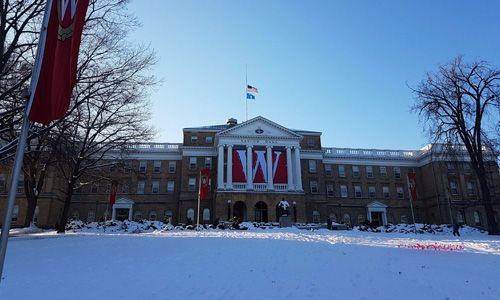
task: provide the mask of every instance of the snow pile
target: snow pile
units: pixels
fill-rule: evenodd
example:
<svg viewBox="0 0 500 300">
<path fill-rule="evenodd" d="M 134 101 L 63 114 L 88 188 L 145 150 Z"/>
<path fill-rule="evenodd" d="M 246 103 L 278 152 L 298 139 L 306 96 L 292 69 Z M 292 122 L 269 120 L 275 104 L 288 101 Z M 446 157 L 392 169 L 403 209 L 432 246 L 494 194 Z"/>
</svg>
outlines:
<svg viewBox="0 0 500 300">
<path fill-rule="evenodd" d="M 392 232 L 397 233 L 415 233 L 415 226 L 412 224 L 400 224 L 396 225 L 390 224 L 389 225 L 372 228 L 363 225 L 352 229 L 355 231 L 381 232 L 390 233 Z M 417 233 L 422 234 L 448 235 L 452 235 L 453 230 L 451 225 L 433 225 L 416 223 Z M 476 228 L 465 225 L 458 231 L 465 234 L 487 234 L 487 232 Z"/>
</svg>

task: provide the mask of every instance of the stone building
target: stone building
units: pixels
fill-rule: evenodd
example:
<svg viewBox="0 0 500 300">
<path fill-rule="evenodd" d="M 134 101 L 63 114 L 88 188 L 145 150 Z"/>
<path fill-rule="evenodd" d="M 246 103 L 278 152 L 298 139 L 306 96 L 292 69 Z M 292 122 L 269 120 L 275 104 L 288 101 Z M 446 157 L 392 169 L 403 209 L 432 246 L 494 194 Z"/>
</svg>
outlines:
<svg viewBox="0 0 500 300">
<path fill-rule="evenodd" d="M 108 156 L 97 171 L 102 180 L 83 185 L 75 191 L 69 217 L 89 222 L 106 218 L 138 220 L 170 220 L 174 224 L 196 221 L 199 178 L 201 168 L 210 168 L 210 184 L 207 199 L 202 199 L 199 214 L 201 223 L 212 223 L 217 217 L 221 222 L 236 216 L 244 221 L 277 222 L 279 217 L 277 205 L 283 198 L 291 205 L 292 221 L 303 223 L 324 223 L 328 216 L 335 222 L 356 226 L 367 220 L 380 225 L 412 222 L 407 176 L 408 171 L 416 173 L 418 200 L 413 202 L 415 222 L 437 224 L 450 223 L 452 218 L 462 223 L 485 229 L 487 225 L 478 181 L 465 155 L 449 156 L 438 146 L 411 151 L 321 147 L 321 132 L 289 129 L 260 116 L 239 124 L 232 118 L 222 125 L 184 128 L 183 143 L 155 143 L 130 145 L 128 158 Z M 63 206 L 63 197 L 60 190 L 60 178 L 55 169 L 50 172 L 40 196 L 35 219 L 39 227 L 53 227 L 58 220 Z M 488 164 L 496 222 L 500 211 L 498 186 L 499 180 L 498 166 L 493 158 Z M 0 174 L 0 214 L 2 219 L 7 194 L 10 171 L 4 166 Z M 20 177 L 13 223 L 22 224 L 26 207 Z M 109 205 L 109 190 L 113 179 L 119 182 L 115 205 Z"/>
</svg>

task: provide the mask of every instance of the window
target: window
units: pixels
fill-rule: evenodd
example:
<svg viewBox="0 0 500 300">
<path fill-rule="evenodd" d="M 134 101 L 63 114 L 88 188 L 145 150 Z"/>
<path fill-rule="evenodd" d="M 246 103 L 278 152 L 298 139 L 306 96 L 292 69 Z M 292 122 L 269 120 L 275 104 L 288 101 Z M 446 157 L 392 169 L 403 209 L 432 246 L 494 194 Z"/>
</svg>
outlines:
<svg viewBox="0 0 500 300">
<path fill-rule="evenodd" d="M 348 225 L 352 224 L 351 223 L 350 215 L 347 213 L 345 213 L 343 217 L 344 223 Z"/>
<path fill-rule="evenodd" d="M 170 210 L 166 210 L 168 211 L 165 211 L 164 217 L 165 221 L 168 221 L 166 222 L 171 223 L 172 219 L 172 211 Z"/>
<path fill-rule="evenodd" d="M 326 176 L 332 176 L 332 170 L 331 165 L 325 165 L 325 172 Z"/>
<path fill-rule="evenodd" d="M 367 178 L 373 178 L 373 167 L 371 166 L 367 166 L 366 169 L 366 174 Z"/>
<path fill-rule="evenodd" d="M 189 218 L 192 222 L 194 219 L 194 209 L 191 208 L 187 210 L 187 217 L 189 221 Z"/>
<path fill-rule="evenodd" d="M 129 183 L 127 182 L 123 182 L 122 185 L 122 194 L 128 194 L 130 192 Z"/>
<path fill-rule="evenodd" d="M 95 167 L 94 167 L 93 171 L 97 172 L 101 171 L 102 161 L 98 160 L 100 161 L 98 161 L 95 163 Z"/>
<path fill-rule="evenodd" d="M 359 176 L 359 170 L 358 166 L 352 166 L 353 176 L 354 178 L 358 178 Z"/>
<path fill-rule="evenodd" d="M 341 197 L 345 198 L 349 197 L 348 196 L 347 186 L 345 185 L 341 185 L 340 187 L 341 193 Z"/>
<path fill-rule="evenodd" d="M 458 210 L 460 211 L 457 211 L 457 222 L 460 224 L 464 224 L 464 219 L 462 211 Z"/>
<path fill-rule="evenodd" d="M 175 182 L 173 181 L 168 181 L 167 184 L 167 192 L 174 192 Z"/>
<path fill-rule="evenodd" d="M 89 211 L 87 217 L 87 222 L 94 222 L 95 220 L 95 212 L 93 211 Z"/>
<path fill-rule="evenodd" d="M 450 183 L 450 191 L 452 195 L 458 195 L 458 190 L 457 183 L 453 181 L 451 182 Z"/>
<path fill-rule="evenodd" d="M 107 180 L 106 189 L 105 193 L 108 194 L 110 193 L 111 183 L 108 181 Z"/>
<path fill-rule="evenodd" d="M 205 143 L 210 144 L 214 141 L 213 140 L 212 136 L 207 136 L 205 139 Z"/>
<path fill-rule="evenodd" d="M 394 218 L 392 214 L 387 214 L 387 222 L 391 224 L 394 224 Z"/>
<path fill-rule="evenodd" d="M 451 163 L 447 163 L 447 168 L 448 174 L 455 174 L 455 172 L 454 165 Z"/>
<path fill-rule="evenodd" d="M 0 188 L 4 188 L 5 187 L 6 175 L 4 174 L 0 174 Z"/>
<path fill-rule="evenodd" d="M 355 196 L 356 198 L 360 198 L 362 197 L 362 193 L 361 186 L 354 186 L 355 192 Z"/>
<path fill-rule="evenodd" d="M 109 167 L 109 172 L 114 173 L 116 172 L 116 161 L 115 161 L 111 162 L 111 163 Z"/>
<path fill-rule="evenodd" d="M 137 194 L 144 194 L 145 186 L 145 182 L 143 181 L 138 181 L 137 186 Z"/>
<path fill-rule="evenodd" d="M 79 213 L 78 211 L 74 211 L 72 215 L 72 219 L 75 220 L 79 220 Z"/>
<path fill-rule="evenodd" d="M 370 186 L 369 189 L 369 197 L 371 198 L 375 198 L 376 196 L 375 188 L 374 186 Z"/>
<path fill-rule="evenodd" d="M 156 173 L 160 173 L 161 167 L 161 161 L 154 161 L 154 168 L 153 172 Z"/>
<path fill-rule="evenodd" d="M 140 161 L 140 165 L 139 172 L 144 173 L 146 172 L 147 162 L 148 161 Z"/>
<path fill-rule="evenodd" d="M 196 178 L 189 178 L 188 185 L 188 191 L 195 191 L 196 189 Z"/>
<path fill-rule="evenodd" d="M 314 210 L 313 213 L 313 223 L 320 223 L 320 213 L 316 210 Z"/>
<path fill-rule="evenodd" d="M 404 199 L 404 194 L 403 187 L 397 187 L 397 193 L 398 199 Z"/>
<path fill-rule="evenodd" d="M 345 169 L 344 165 L 339 165 L 339 177 L 345 177 Z"/>
<path fill-rule="evenodd" d="M 211 169 L 212 163 L 212 158 L 210 157 L 205 157 L 205 168 L 207 169 Z"/>
<path fill-rule="evenodd" d="M 329 216 L 332 221 L 333 222 L 337 222 L 337 218 L 335 213 L 331 213 Z"/>
<path fill-rule="evenodd" d="M 314 139 L 308 139 L 307 141 L 307 145 L 310 146 L 314 146 Z"/>
<path fill-rule="evenodd" d="M 149 220 L 152 221 L 156 221 L 157 219 L 157 215 L 156 211 L 151 211 L 149 216 Z"/>
<path fill-rule="evenodd" d="M 474 183 L 472 182 L 467 182 L 467 185 L 468 195 L 473 196 L 471 195 L 475 195 Z"/>
<path fill-rule="evenodd" d="M 97 194 L 98 193 L 99 185 L 98 183 L 92 183 L 91 189 L 91 193 L 93 194 Z"/>
<path fill-rule="evenodd" d="M 23 193 L 24 191 L 24 175 L 22 174 L 20 174 L 18 178 L 17 189 L 17 193 Z"/>
<path fill-rule="evenodd" d="M 464 164 L 464 173 L 467 175 L 471 175 L 471 166 L 468 164 Z"/>
<path fill-rule="evenodd" d="M 401 218 L 401 222 L 402 224 L 406 224 L 407 223 L 407 219 L 406 215 L 402 215 Z"/>
<path fill-rule="evenodd" d="M 481 219 L 481 215 L 479 211 L 474 211 L 474 217 L 475 225 L 478 226 L 482 226 Z"/>
<path fill-rule="evenodd" d="M 386 167 L 380 167 L 380 171 L 381 177 L 382 179 L 386 179 L 387 177 L 387 172 Z"/>
<path fill-rule="evenodd" d="M 152 184 L 152 193 L 155 194 L 159 194 L 159 190 L 160 182 L 158 181 L 153 181 Z"/>
<path fill-rule="evenodd" d="M 191 136 L 191 143 L 197 143 L 198 141 L 198 136 Z"/>
<path fill-rule="evenodd" d="M 400 179 L 401 177 L 401 171 L 399 167 L 395 167 L 394 170 L 394 174 L 396 179 Z"/>
<path fill-rule="evenodd" d="M 124 166 L 124 171 L 127 173 L 131 172 L 132 166 L 132 161 L 125 161 Z"/>
<path fill-rule="evenodd" d="M 365 216 L 362 214 L 358 214 L 358 225 L 360 225 L 364 223 L 365 221 Z"/>
<path fill-rule="evenodd" d="M 383 189 L 383 194 L 384 198 L 389 199 L 390 197 L 389 187 L 384 186 Z"/>
<path fill-rule="evenodd" d="M 318 186 L 317 181 L 310 181 L 310 186 L 312 195 L 313 194 L 317 194 L 318 192 Z"/>
<path fill-rule="evenodd" d="M 16 224 L 18 219 L 19 207 L 18 205 L 15 205 L 13 210 L 11 222 L 13 223 L 11 224 Z"/>
<path fill-rule="evenodd" d="M 316 173 L 316 162 L 313 160 L 309 160 L 309 171 L 312 173 Z"/>
<path fill-rule="evenodd" d="M 189 169 L 192 170 L 196 170 L 197 166 L 197 158 L 195 157 L 190 157 L 190 162 Z"/>
<path fill-rule="evenodd" d="M 175 161 L 171 161 L 170 163 L 169 161 L 169 173 L 175 173 L 176 171 L 176 163 Z"/>
<path fill-rule="evenodd" d="M 334 197 L 334 186 L 332 185 L 327 185 L 327 196 L 330 197 Z"/>
<path fill-rule="evenodd" d="M 142 220 L 142 211 L 136 211 L 134 214 L 134 221 L 138 222 L 138 221 Z"/>
<path fill-rule="evenodd" d="M 209 223 L 210 221 L 210 210 L 207 208 L 206 207 L 203 211 L 203 223 Z"/>
</svg>

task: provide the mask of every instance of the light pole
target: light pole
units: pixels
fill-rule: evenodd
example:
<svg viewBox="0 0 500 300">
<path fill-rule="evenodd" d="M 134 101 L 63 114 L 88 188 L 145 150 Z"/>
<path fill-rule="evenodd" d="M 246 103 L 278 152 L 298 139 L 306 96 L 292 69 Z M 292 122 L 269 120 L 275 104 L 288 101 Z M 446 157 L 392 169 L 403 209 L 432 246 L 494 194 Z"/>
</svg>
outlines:
<svg viewBox="0 0 500 300">
<path fill-rule="evenodd" d="M 96 200 L 95 214 L 94 218 L 94 222 L 98 222 L 97 214 L 98 204 L 99 202 Z"/>
<path fill-rule="evenodd" d="M 227 210 L 228 214 L 228 221 L 230 221 L 231 217 L 231 200 L 226 201 L 228 202 Z"/>
<path fill-rule="evenodd" d="M 297 222 L 297 212 L 296 205 L 296 201 L 293 201 L 293 206 L 294 220 L 296 224 Z"/>
</svg>

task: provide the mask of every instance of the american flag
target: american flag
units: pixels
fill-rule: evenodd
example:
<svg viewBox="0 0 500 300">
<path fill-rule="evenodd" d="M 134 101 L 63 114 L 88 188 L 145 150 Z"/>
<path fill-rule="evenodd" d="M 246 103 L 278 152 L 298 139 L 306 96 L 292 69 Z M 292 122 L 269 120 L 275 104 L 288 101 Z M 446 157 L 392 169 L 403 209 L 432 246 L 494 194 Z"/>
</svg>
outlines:
<svg viewBox="0 0 500 300">
<path fill-rule="evenodd" d="M 258 89 L 255 87 L 248 85 L 247 86 L 247 92 L 253 92 L 258 93 Z"/>
</svg>

